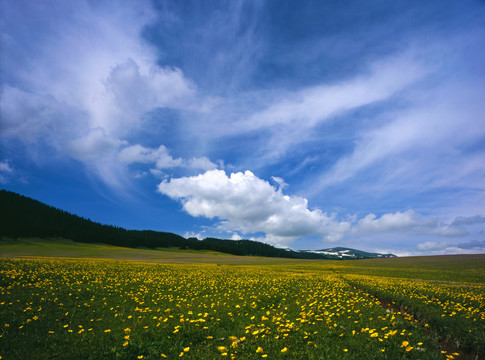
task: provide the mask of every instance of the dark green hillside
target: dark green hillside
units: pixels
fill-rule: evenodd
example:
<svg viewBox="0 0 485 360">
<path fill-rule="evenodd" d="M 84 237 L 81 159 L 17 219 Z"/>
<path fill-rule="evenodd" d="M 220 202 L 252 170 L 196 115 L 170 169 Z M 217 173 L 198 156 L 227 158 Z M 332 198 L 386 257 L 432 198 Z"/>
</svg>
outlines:
<svg viewBox="0 0 485 360">
<path fill-rule="evenodd" d="M 245 240 L 234 241 L 211 238 L 200 240 L 193 238 L 186 239 L 181 236 L 172 233 L 143 230 L 127 230 L 123 228 L 101 224 L 69 213 L 24 196 L 4 190 L 0 190 L 0 236 L 11 238 L 24 237 L 58 238 L 69 239 L 76 242 L 91 243 L 101 243 L 118 246 L 137 248 L 141 247 L 150 248 L 160 248 L 177 247 L 182 249 L 211 250 L 236 255 L 245 255 L 273 257 L 317 259 L 332 258 L 324 255 L 308 253 L 303 253 L 276 248 L 268 244 L 255 241 Z"/>
<path fill-rule="evenodd" d="M 162 232 L 128 230 L 118 227 L 102 224 L 77 216 L 15 193 L 1 190 L 0 195 L 0 235 L 8 237 L 39 237 L 64 238 L 79 242 L 92 243 L 102 243 L 114 245 L 133 247 L 170 247 L 187 246 L 187 239 L 175 234 Z"/>
</svg>

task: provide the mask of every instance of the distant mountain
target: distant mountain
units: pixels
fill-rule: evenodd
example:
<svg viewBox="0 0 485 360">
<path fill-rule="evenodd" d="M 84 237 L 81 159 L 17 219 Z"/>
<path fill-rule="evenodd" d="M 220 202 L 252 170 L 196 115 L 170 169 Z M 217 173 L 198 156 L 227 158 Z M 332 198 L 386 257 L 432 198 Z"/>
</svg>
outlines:
<svg viewBox="0 0 485 360">
<path fill-rule="evenodd" d="M 123 228 L 109 225 L 104 225 L 64 211 L 10 191 L 0 190 L 0 236 L 12 238 L 25 237 L 56 238 L 62 238 L 84 243 L 99 243 L 136 248 L 164 248 L 175 247 L 183 249 L 208 250 L 243 256 L 257 256 L 291 258 L 308 259 L 337 259 L 379 257 L 387 257 L 387 255 L 365 253 L 357 250 L 340 248 L 312 251 L 299 251 L 277 248 L 268 244 L 250 240 L 231 240 L 211 238 L 200 240 L 193 238 L 185 238 L 174 233 L 145 230 L 127 230 Z M 341 255 L 337 250 L 342 249 Z M 344 251 L 350 250 L 350 253 Z"/>
<path fill-rule="evenodd" d="M 356 259 L 379 258 L 385 258 L 398 257 L 393 254 L 388 254 L 372 253 L 354 249 L 350 248 L 340 247 L 331 248 L 319 250 L 300 250 L 304 253 L 309 253 L 323 255 L 331 257 L 337 259 Z"/>
</svg>

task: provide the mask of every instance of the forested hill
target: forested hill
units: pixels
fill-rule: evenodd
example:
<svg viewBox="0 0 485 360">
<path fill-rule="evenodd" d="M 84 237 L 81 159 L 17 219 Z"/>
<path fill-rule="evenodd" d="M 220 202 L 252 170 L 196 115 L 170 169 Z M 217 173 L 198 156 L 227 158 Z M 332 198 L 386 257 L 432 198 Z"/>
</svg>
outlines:
<svg viewBox="0 0 485 360">
<path fill-rule="evenodd" d="M 326 255 L 299 252 L 276 248 L 264 243 L 248 240 L 224 240 L 212 238 L 201 240 L 194 238 L 187 239 L 181 236 L 172 233 L 143 230 L 127 230 L 123 228 L 101 224 L 58 209 L 27 197 L 5 190 L 0 190 L 0 236 L 12 238 L 25 237 L 62 238 L 85 243 L 103 243 L 117 246 L 154 248 L 161 247 L 176 247 L 184 249 L 205 250 L 212 250 L 237 255 L 245 255 L 275 257 L 319 259 L 334 258 Z"/>
</svg>

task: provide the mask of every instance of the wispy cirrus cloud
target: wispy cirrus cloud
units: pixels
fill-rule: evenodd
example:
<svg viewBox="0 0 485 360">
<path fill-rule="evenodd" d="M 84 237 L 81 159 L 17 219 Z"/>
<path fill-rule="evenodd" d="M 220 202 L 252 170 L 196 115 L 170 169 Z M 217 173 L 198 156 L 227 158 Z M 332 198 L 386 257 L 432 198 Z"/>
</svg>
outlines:
<svg viewBox="0 0 485 360">
<path fill-rule="evenodd" d="M 8 15 L 2 35 L 7 56 L 2 55 L 2 67 L 13 70 L 4 76 L 5 80 L 1 90 L 2 104 L 1 111 L 2 139 L 16 139 L 27 146 L 49 147 L 82 163 L 108 185 L 127 186 L 128 180 L 121 185 L 116 178 L 130 178 L 126 166 L 135 163 L 155 163 L 157 168 L 173 168 L 177 161 L 186 167 L 206 169 L 215 165 L 207 158 L 195 156 L 186 160 L 172 158 L 163 152 L 164 146 L 160 144 L 157 149 L 147 148 L 133 142 L 132 134 L 144 126 L 144 114 L 158 108 L 182 109 L 186 111 L 206 111 L 211 99 L 206 101 L 197 94 L 196 86 L 177 67 L 160 65 L 157 61 L 156 50 L 140 38 L 143 28 L 156 18 L 156 13 L 148 1 L 133 7 L 128 3 L 122 8 L 104 1 L 96 5 L 81 1 L 67 7 L 62 3 L 50 8 L 40 3 L 28 3 L 24 9 L 35 22 L 16 21 L 21 15 L 20 8 L 4 4 L 3 8 Z M 42 38 L 42 46 L 34 39 L 26 37 L 27 33 L 33 33 Z M 60 13 L 58 17 L 51 16 L 52 11 Z M 138 150 L 138 158 L 132 154 Z"/>
<path fill-rule="evenodd" d="M 323 83 L 290 91 L 256 92 L 241 99 L 250 104 L 248 109 L 236 103 L 225 104 L 223 98 L 219 104 L 224 113 L 232 114 L 215 127 L 212 121 L 206 124 L 216 131 L 206 135 L 213 138 L 239 138 L 245 134 L 252 135 L 257 139 L 258 134 L 265 134 L 255 148 L 258 159 L 254 167 L 262 166 L 279 161 L 299 145 L 321 136 L 321 129 L 315 130 L 323 124 L 338 121 L 338 117 L 361 108 L 392 99 L 427 76 L 431 70 L 429 65 L 421 62 L 411 51 L 404 51 L 367 64 L 367 68 L 357 73 L 348 74 L 347 77 L 331 83 Z M 406 67 L 406 74 L 394 70 Z M 233 108 L 226 108 L 230 104 Z M 195 128 L 200 130 L 201 125 Z"/>
<path fill-rule="evenodd" d="M 167 148 L 163 145 L 155 149 L 145 147 L 139 144 L 129 146 L 125 147 L 119 152 L 118 157 L 120 161 L 126 164 L 143 163 L 150 164 L 154 164 L 156 169 L 166 169 L 178 167 L 183 167 L 204 170 L 214 169 L 218 167 L 218 165 L 209 160 L 207 157 L 193 158 L 189 159 L 175 158 L 170 154 Z"/>
<path fill-rule="evenodd" d="M 236 132 L 245 131 L 253 131 L 257 129 L 290 124 L 294 123 L 301 127 L 310 128 L 321 122 L 326 121 L 343 112 L 388 99 L 408 86 L 423 78 L 430 71 L 407 53 L 403 53 L 371 64 L 365 74 L 359 74 L 334 84 L 325 84 L 302 89 L 285 95 L 283 99 L 277 99 L 265 109 L 252 115 L 248 120 L 239 121 L 232 130 Z M 406 68 L 406 74 L 395 72 L 399 68 Z"/>
</svg>

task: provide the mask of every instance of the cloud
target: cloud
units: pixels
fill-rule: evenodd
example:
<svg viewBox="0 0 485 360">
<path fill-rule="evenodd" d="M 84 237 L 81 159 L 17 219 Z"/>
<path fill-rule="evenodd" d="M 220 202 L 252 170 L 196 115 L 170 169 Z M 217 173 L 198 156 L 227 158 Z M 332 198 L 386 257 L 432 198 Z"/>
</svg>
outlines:
<svg viewBox="0 0 485 360">
<path fill-rule="evenodd" d="M 430 233 L 431 235 L 435 235 L 443 237 L 459 237 L 468 235 L 469 233 L 465 230 L 459 227 L 454 226 L 450 224 L 451 225 L 439 225 L 434 228 Z"/>
<path fill-rule="evenodd" d="M 436 242 L 429 241 L 422 243 L 418 244 L 416 248 L 421 251 L 440 250 L 446 249 L 447 248 L 451 246 L 451 243 L 447 242 Z"/>
<path fill-rule="evenodd" d="M 209 158 L 205 157 L 194 157 L 186 161 L 186 166 L 190 168 L 196 169 L 207 170 L 218 168 L 221 165 L 218 165 L 209 160 Z"/>
<path fill-rule="evenodd" d="M 435 225 L 434 221 L 422 217 L 411 210 L 407 210 L 409 211 L 384 214 L 378 219 L 375 214 L 369 214 L 360 220 L 358 222 L 354 229 L 357 232 L 386 232 L 412 228 L 431 227 Z"/>
<path fill-rule="evenodd" d="M 119 151 L 118 158 L 121 162 L 127 164 L 142 163 L 155 165 L 156 169 L 167 169 L 177 167 L 182 167 L 203 170 L 213 169 L 218 167 L 215 163 L 211 162 L 207 157 L 193 158 L 187 160 L 180 158 L 176 158 L 172 157 L 166 147 L 163 145 L 155 149 L 151 148 L 147 148 L 139 144 L 128 146 Z"/>
<path fill-rule="evenodd" d="M 356 234 L 389 232 L 388 233 L 408 232 L 415 234 L 422 234 L 444 237 L 456 237 L 468 235 L 466 231 L 452 224 L 442 224 L 435 218 L 425 217 L 411 210 L 403 212 L 388 213 L 384 214 L 379 218 L 374 214 L 369 214 L 358 221 L 352 229 L 352 232 Z"/>
<path fill-rule="evenodd" d="M 17 6 L 7 4 L 4 10 L 8 15 L 1 35 L 11 40 L 4 43 L 8 56 L 2 57 L 5 69 L 10 73 L 4 78 L 9 87 L 24 92 L 24 97 L 32 98 L 31 102 L 37 99 L 44 98 L 51 101 L 44 108 L 36 109 L 35 113 L 45 113 L 54 107 L 53 102 L 68 110 L 62 117 L 46 116 L 39 120 L 41 127 L 48 119 L 57 125 L 61 122 L 67 122 L 71 126 L 80 122 L 78 116 L 69 116 L 75 111 L 83 113 L 87 128 L 102 127 L 109 135 L 113 135 L 111 126 L 120 121 L 112 116 L 116 114 L 112 100 L 116 97 L 115 86 L 109 87 L 111 74 L 122 64 L 131 60 L 148 73 L 156 59 L 152 50 L 140 41 L 139 33 L 143 27 L 153 16 L 148 2 L 144 2 L 140 7 L 134 8 L 128 3 L 114 11 L 112 5 L 107 2 L 94 5 L 86 1 L 80 1 L 69 5 L 58 3 L 47 6 L 40 4 L 30 4 L 33 6 Z M 24 117 L 16 121 L 19 126 L 26 121 L 32 122 L 31 118 Z M 48 129 L 54 133 L 59 133 L 56 127 Z M 61 130 L 66 130 L 66 126 L 60 126 Z M 21 16 L 26 21 L 18 21 Z M 8 112 L 9 117 L 16 115 Z M 124 128 L 122 122 L 119 128 Z M 32 132 L 38 127 L 34 126 Z"/>
<path fill-rule="evenodd" d="M 5 4 L 3 9 L 8 15 L 2 30 L 2 47 L 6 47 L 2 57 L 1 121 L 1 139 L 14 139 L 31 148 L 36 146 L 35 154 L 43 154 L 45 147 L 53 148 L 60 154 L 69 156 L 85 164 L 87 169 L 97 175 L 107 184 L 120 184 L 120 178 L 128 179 L 127 164 L 154 164 L 157 170 L 178 167 L 195 168 L 204 170 L 217 167 L 207 157 L 199 156 L 185 160 L 171 157 L 166 147 L 148 148 L 139 144 L 131 135 L 144 126 L 145 114 L 158 108 L 166 108 L 197 113 L 207 111 L 212 100 L 200 97 L 195 86 L 178 67 L 159 64 L 156 49 L 148 45 L 141 37 L 142 30 L 157 17 L 150 2 L 143 1 L 135 6 L 128 2 L 120 6 L 106 2 L 95 3 L 80 1 L 68 6 L 60 2 L 48 7 L 39 3 L 24 7 Z M 31 37 L 25 34 L 36 34 Z"/>
<path fill-rule="evenodd" d="M 456 246 L 463 249 L 483 249 L 485 253 L 485 240 L 472 240 L 467 242 L 457 244 L 459 245 Z"/>
<path fill-rule="evenodd" d="M 219 220 L 216 227 L 220 233 L 240 233 L 247 236 L 258 233 L 265 233 L 264 237 L 256 236 L 260 240 L 281 246 L 287 246 L 297 238 L 315 235 L 321 236 L 324 242 L 346 241 L 350 238 L 359 239 L 366 235 L 391 234 L 398 236 L 404 235 L 442 237 L 449 238 L 467 236 L 468 232 L 453 224 L 446 224 L 433 217 L 425 217 L 410 209 L 404 212 L 386 213 L 379 217 L 371 213 L 359 219 L 355 216 L 347 216 L 348 220 L 344 221 L 339 220 L 336 214 L 328 214 L 318 209 L 309 209 L 308 200 L 302 197 L 285 195 L 281 186 L 276 188 L 264 180 L 259 178 L 249 171 L 227 174 L 222 170 L 210 170 L 196 176 L 166 179 L 159 184 L 158 192 L 181 202 L 184 210 L 192 216 Z M 429 242 L 418 247 L 419 250 L 430 250 L 439 243 Z"/>
<path fill-rule="evenodd" d="M 195 108 L 196 94 L 195 86 L 185 77 L 180 69 L 167 67 L 160 67 L 154 64 L 149 67 L 143 75 L 137 62 L 130 58 L 112 69 L 104 83 L 105 91 L 104 96 L 96 99 L 101 102 L 99 107 L 95 106 L 92 110 L 94 120 L 105 128 L 108 132 L 118 134 L 126 134 L 130 129 L 139 125 L 141 115 L 148 111 L 158 107 L 181 108 Z"/>
<path fill-rule="evenodd" d="M 485 240 L 472 240 L 467 242 L 455 244 L 448 242 L 432 242 L 430 241 L 418 244 L 415 248 L 419 251 L 414 255 L 422 255 L 424 251 L 427 254 L 435 255 L 454 254 L 478 254 L 485 253 Z"/>
<path fill-rule="evenodd" d="M 425 76 L 428 70 L 416 61 L 410 58 L 409 54 L 404 53 L 394 57 L 372 64 L 367 74 L 357 76 L 333 85 L 320 85 L 299 90 L 277 101 L 261 112 L 254 114 L 249 120 L 240 122 L 235 129 L 249 131 L 259 128 L 291 123 L 296 123 L 300 126 L 311 127 L 322 121 L 327 120 L 342 112 L 387 99 Z M 406 75 L 396 71 L 397 68 L 406 68 Z"/>
<path fill-rule="evenodd" d="M 14 171 L 7 160 L 4 160 L 0 161 L 0 183 L 5 184 L 3 183 L 7 183 L 9 178 L 13 173 Z"/>
<path fill-rule="evenodd" d="M 455 218 L 451 225 L 454 226 L 472 225 L 485 223 L 485 217 L 478 215 L 474 215 L 476 216 L 466 217 L 460 216 Z"/>
<path fill-rule="evenodd" d="M 65 138 L 73 137 L 77 133 L 85 128 L 84 117 L 83 111 L 60 101 L 48 93 L 42 94 L 20 89 L 7 84 L 3 84 L 1 92 L 2 105 L 0 108 L 0 123 L 2 127 L 1 138 L 15 138 L 25 143 L 30 144 L 42 141 L 49 143 L 52 147 L 57 148 L 61 147 Z"/>
<path fill-rule="evenodd" d="M 242 240 L 242 238 L 239 234 L 235 233 L 231 236 L 231 240 Z"/>
<path fill-rule="evenodd" d="M 476 121 L 474 112 L 463 111 L 443 104 L 435 107 L 436 104 L 428 104 L 425 109 L 416 108 L 408 113 L 397 114 L 391 122 L 384 126 L 363 133 L 352 153 L 339 159 L 328 172 L 324 174 L 320 183 L 320 188 L 345 181 L 354 177 L 364 169 L 377 165 L 387 159 L 400 158 L 400 164 L 394 162 L 392 166 L 414 162 L 413 168 L 423 170 L 417 179 L 443 169 L 438 159 L 442 159 L 451 165 L 450 149 L 454 148 L 459 151 L 460 146 L 467 141 L 473 142 L 479 133 L 473 134 L 467 131 L 463 131 L 463 127 L 470 129 Z M 420 150 L 424 156 L 420 159 L 414 156 Z M 427 167 L 421 163 L 431 164 L 434 159 L 436 165 Z M 443 143 L 447 144 L 439 149 L 438 144 Z M 461 118 L 461 122 L 456 122 L 457 118 Z M 440 179 L 446 180 L 446 177 L 440 177 Z M 464 173 L 461 170 L 458 174 Z"/>
<path fill-rule="evenodd" d="M 121 147 L 122 146 L 127 144 L 127 142 L 114 137 L 108 136 L 103 128 L 97 128 L 89 131 L 85 136 L 74 139 L 67 144 L 67 149 L 72 157 L 84 162 L 96 162 L 100 159 L 108 158 L 113 158 Z"/>
<path fill-rule="evenodd" d="M 475 60 L 464 59 L 467 53 L 478 44 L 476 37 L 465 34 L 454 35 L 447 43 L 437 42 L 428 48 L 422 44 L 414 47 L 415 57 L 420 58 L 427 75 L 410 85 L 406 91 L 372 115 L 372 120 L 367 126 L 357 127 L 350 149 L 337 158 L 331 167 L 321 172 L 312 188 L 313 194 L 323 191 L 331 186 L 343 184 L 362 183 L 361 179 L 379 182 L 379 188 L 413 187 L 417 191 L 450 187 L 476 187 L 483 190 L 483 167 L 477 166 L 480 157 L 484 157 L 483 148 L 469 146 L 481 142 L 485 134 L 483 118 L 485 107 L 478 94 L 485 92 L 483 71 L 476 68 Z M 483 53 L 478 52 L 477 57 L 483 60 Z M 364 186 L 374 186 L 370 182 Z"/>
<path fill-rule="evenodd" d="M 314 128 L 336 121 L 338 117 L 367 106 L 381 102 L 388 101 L 424 78 L 430 71 L 429 67 L 417 60 L 411 51 L 405 51 L 369 64 L 366 71 L 355 74 L 348 74 L 345 78 L 330 84 L 322 83 L 313 86 L 303 87 L 293 91 L 274 91 L 270 93 L 257 93 L 258 97 L 266 100 L 262 105 L 255 100 L 251 105 L 251 109 L 242 115 L 233 113 L 233 120 L 222 124 L 212 136 L 223 137 L 239 136 L 245 133 L 257 134 L 264 132 L 264 141 L 259 144 L 258 148 L 261 154 L 258 160 L 259 165 L 274 161 L 283 156 L 287 156 L 289 149 L 295 147 L 299 144 L 310 141 L 316 136 L 320 136 L 320 128 L 316 133 Z M 406 74 L 395 70 L 399 68 L 406 68 Z M 323 137 L 333 136 L 330 132 Z M 248 102 L 248 98 L 244 98 L 244 102 Z M 234 111 L 234 106 L 229 111 Z"/>
<path fill-rule="evenodd" d="M 13 170 L 9 164 L 7 160 L 4 160 L 0 162 L 0 172 L 10 174 L 14 171 Z"/>
<path fill-rule="evenodd" d="M 283 178 L 272 176 L 271 178 L 274 182 L 278 184 L 278 186 L 282 189 L 284 189 L 289 186 L 288 185 L 284 180 Z"/>
<path fill-rule="evenodd" d="M 188 238 L 198 238 L 196 239 L 200 240 L 204 239 L 204 235 L 199 232 L 200 233 L 190 232 L 185 232 L 183 236 L 183 237 Z"/>
<path fill-rule="evenodd" d="M 202 216 L 211 219 L 216 218 L 220 220 L 219 227 L 227 231 L 238 231 L 244 234 L 262 232 L 266 233 L 273 243 L 288 244 L 296 238 L 308 235 L 319 234 L 329 241 L 336 241 L 351 227 L 349 222 L 340 222 L 333 216 L 329 216 L 317 209 L 309 210 L 307 199 L 296 196 L 284 195 L 280 189 L 276 189 L 267 182 L 257 177 L 251 171 L 233 173 L 229 176 L 222 170 L 210 170 L 197 176 L 178 178 L 163 181 L 158 187 L 159 192 L 182 202 L 184 210 L 189 214 L 196 217 Z"/>
<path fill-rule="evenodd" d="M 140 163 L 148 163 L 146 164 L 154 163 L 158 169 L 162 169 L 183 166 L 183 160 L 179 158 L 176 159 L 171 156 L 165 146 L 163 145 L 156 149 L 147 148 L 141 145 L 137 144 L 135 145 L 127 146 L 121 150 L 118 156 L 120 161 L 127 164 Z"/>
</svg>

